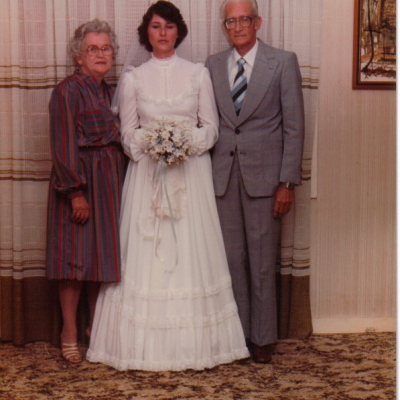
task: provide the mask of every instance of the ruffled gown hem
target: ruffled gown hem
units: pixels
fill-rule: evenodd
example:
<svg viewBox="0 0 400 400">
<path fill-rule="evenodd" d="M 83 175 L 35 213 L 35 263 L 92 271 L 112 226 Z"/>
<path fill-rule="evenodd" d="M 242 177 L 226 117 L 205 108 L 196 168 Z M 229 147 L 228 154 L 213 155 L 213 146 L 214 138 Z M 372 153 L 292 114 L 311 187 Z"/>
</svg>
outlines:
<svg viewBox="0 0 400 400">
<path fill-rule="evenodd" d="M 229 353 L 217 356 L 210 359 L 199 360 L 194 364 L 189 362 L 187 363 L 182 362 L 176 363 L 151 363 L 147 361 L 135 360 L 122 360 L 118 358 L 110 357 L 105 354 L 93 354 L 89 349 L 86 356 L 88 361 L 95 363 L 103 363 L 121 371 L 128 370 L 160 371 L 181 371 L 190 369 L 195 370 L 199 370 L 210 369 L 222 364 L 227 364 L 242 359 L 249 358 L 249 353 L 247 347 L 235 350 Z"/>
</svg>

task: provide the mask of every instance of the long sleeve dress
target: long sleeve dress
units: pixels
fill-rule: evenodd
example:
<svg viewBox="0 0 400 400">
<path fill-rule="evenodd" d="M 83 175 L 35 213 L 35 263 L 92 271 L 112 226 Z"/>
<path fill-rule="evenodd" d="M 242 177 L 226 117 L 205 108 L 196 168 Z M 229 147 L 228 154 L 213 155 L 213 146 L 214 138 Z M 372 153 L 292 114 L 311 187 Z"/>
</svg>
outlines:
<svg viewBox="0 0 400 400">
<path fill-rule="evenodd" d="M 53 90 L 49 106 L 50 116 L 50 141 L 53 164 L 49 189 L 47 224 L 47 275 L 49 279 L 65 279 L 100 282 L 116 282 L 120 280 L 120 268 L 119 215 L 125 164 L 125 159 L 121 146 L 120 125 L 119 118 L 111 112 L 111 102 L 113 89 L 104 82 L 100 84 L 92 77 L 77 71 L 72 75 L 64 80 Z M 71 199 L 84 195 L 90 207 L 88 221 L 83 224 L 72 223 L 71 218 L 72 210 Z"/>
<path fill-rule="evenodd" d="M 210 149 L 218 138 L 218 119 L 210 77 L 204 66 L 191 63 L 175 55 L 171 58 L 163 60 L 154 58 L 124 75 L 120 111 L 123 146 L 130 159 L 123 190 L 120 228 L 121 238 L 122 270 L 121 283 L 103 285 L 99 295 L 90 344 L 87 355 L 89 361 L 106 363 L 118 369 L 166 370 L 201 369 L 247 357 L 248 353 L 233 293 L 216 206 L 211 173 Z M 160 180 L 156 172 L 157 162 L 143 151 L 145 130 L 161 117 L 191 124 L 196 150 L 185 163 L 166 168 L 165 182 L 168 198 L 158 196 Z"/>
</svg>

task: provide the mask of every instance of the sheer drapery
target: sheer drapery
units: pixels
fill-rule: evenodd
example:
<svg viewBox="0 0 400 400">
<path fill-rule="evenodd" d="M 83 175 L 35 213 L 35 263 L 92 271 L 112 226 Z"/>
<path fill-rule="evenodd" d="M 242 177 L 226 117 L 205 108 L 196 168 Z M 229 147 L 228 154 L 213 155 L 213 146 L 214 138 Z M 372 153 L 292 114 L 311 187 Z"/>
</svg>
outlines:
<svg viewBox="0 0 400 400">
<path fill-rule="evenodd" d="M 45 277 L 45 259 L 46 213 L 48 181 L 51 166 L 48 136 L 48 102 L 53 86 L 72 72 L 73 68 L 66 51 L 67 43 L 77 25 L 97 17 L 106 20 L 115 28 L 120 46 L 115 66 L 107 78 L 110 83 L 116 84 L 128 48 L 143 14 L 152 1 L 142 0 L 0 0 L 0 40 L 2 51 L 0 55 L 0 313 L 0 339 L 22 344 L 27 341 L 52 339 L 58 331 L 59 313 L 57 309 L 55 292 Z M 303 185 L 296 189 L 296 209 L 283 220 L 280 256 L 278 274 L 280 314 L 280 337 L 305 337 L 312 332 L 309 296 L 310 179 L 313 132 L 315 125 L 318 89 L 319 60 L 322 19 L 322 2 L 318 0 L 259 0 L 259 10 L 264 22 L 258 36 L 268 44 L 297 52 L 301 68 L 306 109 L 306 138 L 303 166 Z M 228 45 L 222 30 L 219 14 L 220 0 L 174 0 L 187 21 L 190 34 L 180 50 L 194 62 L 204 62 L 207 55 L 224 50 Z M 137 55 L 137 64 L 143 61 L 145 52 Z"/>
</svg>

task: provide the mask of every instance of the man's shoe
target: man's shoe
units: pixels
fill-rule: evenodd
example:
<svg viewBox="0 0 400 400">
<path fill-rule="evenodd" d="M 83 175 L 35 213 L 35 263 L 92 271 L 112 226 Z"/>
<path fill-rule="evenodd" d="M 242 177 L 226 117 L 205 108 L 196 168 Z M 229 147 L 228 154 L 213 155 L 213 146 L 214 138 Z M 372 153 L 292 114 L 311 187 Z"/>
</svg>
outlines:
<svg viewBox="0 0 400 400">
<path fill-rule="evenodd" d="M 246 346 L 251 353 L 252 346 L 252 343 L 250 339 L 246 338 L 245 340 L 246 342 Z"/>
<path fill-rule="evenodd" d="M 254 344 L 253 343 L 252 348 L 251 355 L 254 362 L 258 363 L 262 363 L 264 364 L 269 363 L 272 359 L 272 355 L 273 345 L 271 344 L 266 345 L 262 346 L 258 346 Z"/>
</svg>

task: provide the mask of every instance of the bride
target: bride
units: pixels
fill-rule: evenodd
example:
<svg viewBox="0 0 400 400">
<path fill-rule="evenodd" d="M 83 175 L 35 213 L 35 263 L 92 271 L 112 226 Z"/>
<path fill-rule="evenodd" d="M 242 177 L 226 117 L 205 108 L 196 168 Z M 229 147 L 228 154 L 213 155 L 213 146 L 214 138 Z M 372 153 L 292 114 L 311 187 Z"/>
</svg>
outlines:
<svg viewBox="0 0 400 400">
<path fill-rule="evenodd" d="M 99 295 L 87 359 L 93 362 L 101 362 L 119 369 L 164 370 L 203 369 L 247 357 L 248 353 L 234 298 L 214 196 L 209 151 L 218 138 L 218 118 L 211 81 L 207 70 L 204 66 L 187 61 L 175 55 L 175 49 L 187 35 L 187 28 L 178 8 L 168 1 L 157 1 L 147 11 L 138 30 L 140 43 L 153 54 L 151 59 L 137 68 L 131 67 L 123 76 L 120 85 L 119 100 L 123 147 L 130 160 L 123 190 L 120 226 L 122 265 L 122 283 L 104 285 Z M 166 138 L 170 137 L 169 131 L 181 136 L 174 150 L 169 149 L 169 159 L 160 150 Z M 177 156 L 177 162 L 171 159 L 171 153 Z"/>
</svg>

